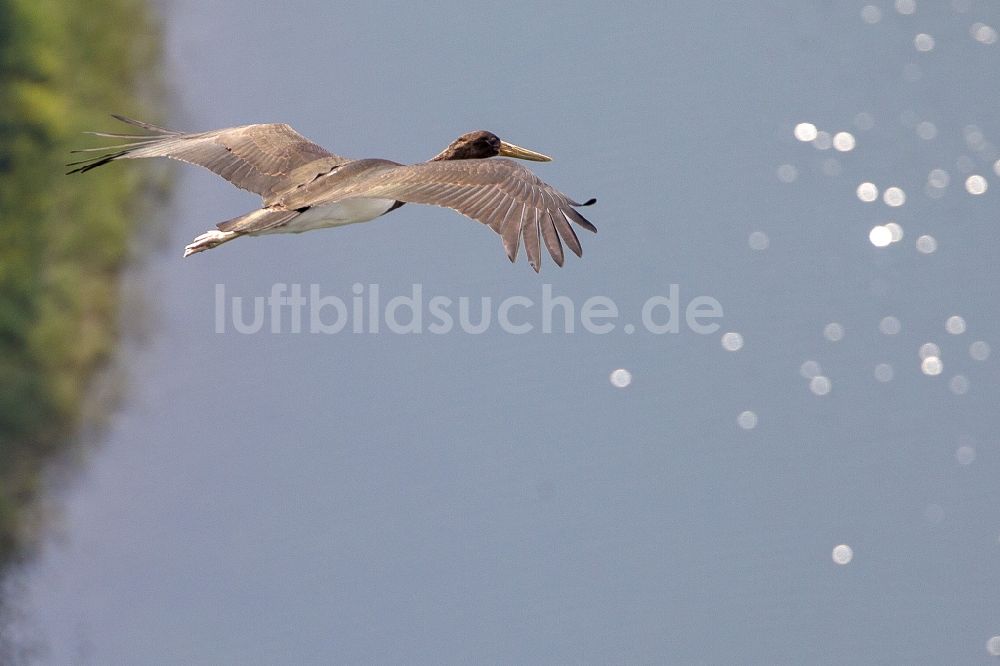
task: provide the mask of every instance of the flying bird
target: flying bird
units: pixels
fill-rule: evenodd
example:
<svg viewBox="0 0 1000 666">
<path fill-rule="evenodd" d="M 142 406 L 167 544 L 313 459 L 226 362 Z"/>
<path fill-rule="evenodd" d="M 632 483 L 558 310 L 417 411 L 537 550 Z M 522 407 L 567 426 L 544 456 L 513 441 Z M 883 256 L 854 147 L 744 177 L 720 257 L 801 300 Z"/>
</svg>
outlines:
<svg viewBox="0 0 1000 666">
<path fill-rule="evenodd" d="M 548 185 L 519 163 L 504 157 L 543 162 L 552 158 L 504 141 L 489 131 L 475 131 L 462 135 L 434 157 L 423 163 L 404 165 L 384 159 L 350 159 L 333 154 L 302 136 L 286 124 L 255 124 L 198 133 L 177 132 L 115 114 L 113 118 L 144 130 L 145 134 L 89 132 L 97 136 L 121 140 L 120 144 L 74 151 L 101 154 L 72 163 L 72 173 L 85 172 L 119 159 L 166 157 L 205 167 L 238 187 L 261 195 L 262 208 L 218 224 L 216 228 L 198 236 L 185 249 L 184 257 L 216 247 L 242 236 L 300 232 L 370 221 L 411 202 L 451 208 L 490 227 L 500 235 L 508 258 L 514 263 L 522 241 L 531 267 L 537 272 L 541 265 L 542 244 L 559 267 L 564 263 L 563 243 L 579 257 L 583 251 L 571 223 L 595 233 L 597 228 L 575 209 L 595 203 L 595 198 L 580 204 Z"/>
</svg>

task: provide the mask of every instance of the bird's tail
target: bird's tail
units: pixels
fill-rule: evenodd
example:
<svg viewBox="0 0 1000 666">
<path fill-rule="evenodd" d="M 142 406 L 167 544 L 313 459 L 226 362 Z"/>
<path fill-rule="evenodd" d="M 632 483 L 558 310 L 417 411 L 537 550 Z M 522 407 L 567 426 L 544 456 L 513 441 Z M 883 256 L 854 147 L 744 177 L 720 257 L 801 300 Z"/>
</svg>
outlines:
<svg viewBox="0 0 1000 666">
<path fill-rule="evenodd" d="M 255 234 L 271 232 L 300 214 L 298 210 L 290 210 L 263 208 L 218 224 L 217 229 L 222 232 L 237 232 L 241 234 Z"/>
</svg>

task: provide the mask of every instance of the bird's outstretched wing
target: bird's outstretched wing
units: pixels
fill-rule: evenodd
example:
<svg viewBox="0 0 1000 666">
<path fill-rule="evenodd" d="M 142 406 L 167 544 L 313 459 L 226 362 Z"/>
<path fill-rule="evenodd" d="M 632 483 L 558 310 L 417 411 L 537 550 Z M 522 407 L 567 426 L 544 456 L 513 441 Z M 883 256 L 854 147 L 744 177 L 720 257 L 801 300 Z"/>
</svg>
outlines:
<svg viewBox="0 0 1000 666">
<path fill-rule="evenodd" d="M 102 154 L 67 165 L 77 167 L 68 173 L 84 172 L 119 159 L 166 157 L 205 167 L 239 187 L 259 194 L 267 201 L 281 193 L 311 180 L 348 160 L 327 151 L 299 134 L 286 124 L 256 124 L 199 133 L 184 133 L 166 129 L 114 114 L 118 120 L 146 130 L 149 134 L 90 133 L 97 136 L 123 140 L 117 145 L 73 151 L 77 153 L 96 152 Z"/>
<path fill-rule="evenodd" d="M 353 196 L 392 199 L 400 201 L 448 207 L 487 225 L 501 235 L 508 259 L 515 261 L 522 238 L 529 263 L 536 272 L 541 264 L 540 248 L 543 243 L 558 266 L 564 264 L 563 241 L 576 256 L 582 256 L 582 248 L 570 221 L 594 233 L 597 229 L 574 208 L 594 204 L 593 199 L 582 204 L 574 201 L 541 180 L 525 167 L 510 159 L 492 158 L 471 160 L 435 161 L 411 165 L 378 165 L 340 185 L 332 185 L 327 198 L 320 191 L 324 179 L 318 179 L 309 195 L 316 199 L 339 200 Z M 295 201 L 288 201 L 286 207 L 294 207 Z M 333 174 L 331 181 L 340 180 Z"/>
</svg>

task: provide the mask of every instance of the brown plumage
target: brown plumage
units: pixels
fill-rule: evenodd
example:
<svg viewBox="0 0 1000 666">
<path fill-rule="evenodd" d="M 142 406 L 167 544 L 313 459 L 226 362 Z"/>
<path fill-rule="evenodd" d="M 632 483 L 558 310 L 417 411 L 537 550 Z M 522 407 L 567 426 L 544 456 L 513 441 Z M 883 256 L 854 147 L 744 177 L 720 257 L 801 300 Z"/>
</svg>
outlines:
<svg viewBox="0 0 1000 666">
<path fill-rule="evenodd" d="M 406 165 L 379 159 L 350 160 L 333 154 L 306 139 L 285 124 L 258 124 L 201 133 L 184 134 L 115 115 L 118 119 L 149 131 L 148 135 L 93 133 L 99 136 L 123 139 L 124 144 L 78 152 L 102 152 L 99 156 L 70 164 L 76 167 L 69 173 L 84 172 L 118 159 L 167 157 L 206 167 L 235 185 L 263 196 L 263 208 L 218 225 L 217 229 L 199 236 L 186 249 L 185 256 L 203 251 L 243 235 L 290 233 L 367 221 L 410 202 L 448 207 L 483 223 L 501 235 L 507 256 L 514 262 L 522 240 L 532 269 L 539 271 L 543 243 L 557 265 L 563 265 L 563 242 L 579 257 L 583 250 L 570 222 L 596 233 L 596 228 L 575 209 L 595 202 L 577 203 L 537 178 L 532 172 L 511 159 L 490 159 L 502 155 L 537 161 L 550 161 L 546 156 L 504 142 L 490 132 L 480 131 L 464 134 L 428 162 Z"/>
</svg>

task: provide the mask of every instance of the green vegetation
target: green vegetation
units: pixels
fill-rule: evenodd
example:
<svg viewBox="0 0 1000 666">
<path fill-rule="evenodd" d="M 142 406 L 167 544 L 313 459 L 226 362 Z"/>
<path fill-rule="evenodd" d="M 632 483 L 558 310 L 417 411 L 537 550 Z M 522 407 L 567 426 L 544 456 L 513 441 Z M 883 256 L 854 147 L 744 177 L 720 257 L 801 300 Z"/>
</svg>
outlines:
<svg viewBox="0 0 1000 666">
<path fill-rule="evenodd" d="M 107 127 L 109 110 L 149 118 L 149 105 L 158 92 L 160 47 L 157 21 L 143 0 L 0 0 L 0 565 L 11 560 L 29 542 L 33 532 L 28 516 L 36 496 L 44 463 L 64 449 L 79 419 L 88 383 L 111 355 L 115 344 L 119 273 L 125 264 L 148 177 L 140 170 L 98 170 L 81 177 L 64 175 L 70 149 L 93 145 L 80 135 L 83 130 Z"/>
</svg>

